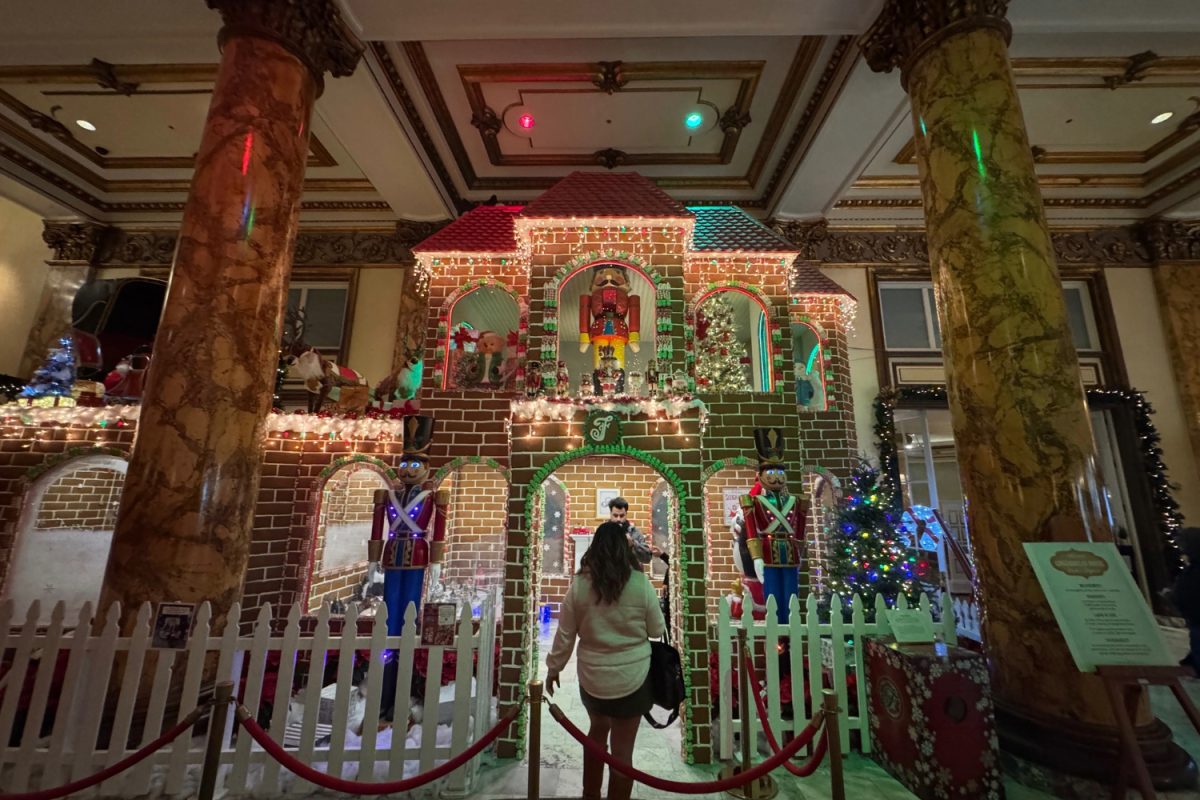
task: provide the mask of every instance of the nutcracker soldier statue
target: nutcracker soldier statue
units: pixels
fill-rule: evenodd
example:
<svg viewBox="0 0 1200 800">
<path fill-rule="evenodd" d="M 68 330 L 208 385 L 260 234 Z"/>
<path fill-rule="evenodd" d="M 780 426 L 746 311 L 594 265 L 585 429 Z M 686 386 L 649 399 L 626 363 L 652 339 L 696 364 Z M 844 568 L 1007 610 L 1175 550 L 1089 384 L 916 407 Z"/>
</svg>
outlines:
<svg viewBox="0 0 1200 800">
<path fill-rule="evenodd" d="M 635 353 L 640 351 L 640 297 L 630 293 L 630 285 L 626 268 L 618 265 L 606 264 L 594 267 L 590 293 L 581 297 L 579 318 L 580 352 L 584 353 L 592 345 L 595 372 L 594 390 L 597 395 L 601 393 L 598 374 L 601 366 L 601 349 L 606 346 L 612 347 L 619 371 L 616 392 L 623 392 L 625 379 L 625 346 Z"/>
<path fill-rule="evenodd" d="M 427 479 L 429 474 L 427 451 L 431 442 L 434 419 L 428 416 L 411 415 L 403 417 L 403 459 L 396 470 L 403 487 L 399 492 L 389 489 L 376 491 L 368 560 L 381 564 L 384 571 L 384 601 L 388 609 L 388 635 L 399 635 L 402 629 L 404 614 L 410 602 L 419 609 L 427 566 L 431 582 L 438 580 L 445 546 L 446 507 L 449 494 L 443 490 L 434 491 Z"/>
<path fill-rule="evenodd" d="M 746 527 L 746 546 L 756 576 L 765 589 L 765 595 L 775 597 L 778 619 L 782 624 L 788 621 L 790 600 L 799 590 L 799 570 L 802 562 L 808 502 L 788 492 L 786 469 L 783 462 L 784 446 L 782 431 L 778 428 L 754 429 L 754 442 L 759 461 L 758 478 L 748 495 L 742 496 L 741 501 Z"/>
</svg>

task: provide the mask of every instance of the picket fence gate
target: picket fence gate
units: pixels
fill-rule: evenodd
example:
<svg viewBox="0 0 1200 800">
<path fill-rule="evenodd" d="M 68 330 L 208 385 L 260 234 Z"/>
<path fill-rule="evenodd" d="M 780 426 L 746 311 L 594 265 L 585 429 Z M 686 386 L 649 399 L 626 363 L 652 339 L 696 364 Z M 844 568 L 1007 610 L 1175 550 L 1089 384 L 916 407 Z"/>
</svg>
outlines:
<svg viewBox="0 0 1200 800">
<path fill-rule="evenodd" d="M 775 597 L 768 597 L 766 619 L 745 624 L 746 614 L 742 620 L 732 620 L 728 601 L 720 604 L 717 624 L 719 671 L 719 757 L 724 760 L 734 757 L 734 729 L 740 730 L 740 714 L 749 714 L 749 727 L 755 742 L 761 729 L 753 698 L 739 698 L 739 715 L 734 714 L 733 703 L 741 657 L 737 645 L 737 629 L 745 627 L 749 653 L 766 653 L 765 659 L 755 658 L 759 682 L 765 686 L 768 723 L 781 743 L 786 732 L 798 735 L 810 722 L 820 706 L 826 661 L 839 707 L 839 727 L 842 752 L 849 752 L 851 731 L 859 731 L 862 752 L 870 752 L 866 683 L 864 672 L 864 637 L 890 634 L 884 597 L 876 596 L 874 622 L 866 623 L 863 600 L 855 593 L 850 604 L 851 622 L 844 621 L 844 604 L 838 595 L 831 598 L 828 623 L 820 621 L 818 597 L 809 593 L 801 615 L 799 596 L 792 596 L 788 624 L 778 623 Z M 949 594 L 942 593 L 940 622 L 934 618 L 929 598 L 923 594 L 918 608 L 929 615 L 948 646 L 958 642 L 953 605 Z M 779 657 L 770 657 L 779 651 L 780 637 L 789 637 L 792 719 L 783 719 Z M 855 674 L 855 713 L 849 713 L 848 674 Z M 904 608 L 913 608 L 906 598 L 900 598 Z M 803 698 L 811 698 L 807 708 Z"/>
<path fill-rule="evenodd" d="M 302 633 L 300 607 L 291 607 L 281 634 L 274 633 L 270 603 L 262 605 L 247 637 L 239 633 L 240 606 L 234 603 L 221 636 L 210 630 L 211 608 L 207 602 L 198 606 L 193 633 L 183 651 L 151 647 L 151 604 L 141 606 L 132 636 L 118 636 L 119 605 L 113 603 L 102 631 L 93 634 L 91 603 L 84 605 L 72 630 L 64 628 L 64 605 L 58 602 L 47 627 L 38 626 L 40 607 L 34 600 L 21 627 L 9 627 L 15 621 L 11 601 L 0 604 L 0 663 L 11 653 L 6 672 L 0 679 L 0 785 L 12 792 L 51 788 L 91 775 L 129 755 L 188 714 L 198 704 L 206 661 L 215 661 L 218 680 L 230 679 L 252 716 L 257 717 L 263 700 L 274 703 L 268 730 L 276 742 L 284 742 L 290 698 L 303 699 L 305 710 L 296 758 L 341 777 L 343 768 L 357 763 L 359 781 L 400 779 L 407 761 L 418 762 L 421 773 L 460 753 L 490 728 L 495 635 L 495 606 L 491 598 L 484 603 L 476 631 L 469 606 L 463 605 L 453 646 L 419 646 L 415 607 L 408 606 L 401 636 L 387 636 L 386 607 L 379 605 L 367 632 L 360 633 L 358 608 L 349 607 L 340 632 L 331 631 L 329 606 L 320 609 L 311 633 Z M 168 797 L 194 790 L 204 758 L 204 744 L 189 731 L 135 767 L 91 790 L 92 796 L 141 796 L 151 791 Z M 217 788 L 228 796 L 298 794 L 314 789 L 310 782 L 294 777 L 286 789 L 280 784 L 281 767 L 240 730 L 228 709 Z M 408 747 L 406 725 L 412 706 L 409 692 L 417 648 L 429 650 L 420 747 Z M 384 651 L 395 651 L 398 665 L 392 747 L 377 749 L 383 678 Z M 351 701 L 355 651 L 370 651 L 364 694 L 366 702 L 359 747 L 347 747 L 347 723 Z M 331 739 L 327 746 L 314 746 L 322 679 L 330 652 L 338 656 Z M 437 744 L 443 656 L 451 652 L 457 655 L 450 746 Z M 41 652 L 21 736 L 11 747 L 21 688 L 32 658 Z M 440 781 L 442 797 L 466 797 L 479 758 Z M 110 680 L 120 662 L 126 663 L 116 704 L 108 703 L 109 747 L 98 746 Z M 48 736 L 40 737 L 60 652 L 67 655 L 65 674 L 56 686 L 57 712 Z M 262 697 L 268 653 L 280 653 L 274 698 Z M 294 696 L 292 690 L 298 658 L 308 656 L 308 680 Z M 136 706 L 146 720 L 141 740 L 127 747 Z M 178 687 L 177 716 L 165 720 L 171 686 Z M 386 765 L 388 774 L 376 776 L 376 766 Z M 142 687 L 143 674 L 152 675 L 149 687 Z"/>
</svg>

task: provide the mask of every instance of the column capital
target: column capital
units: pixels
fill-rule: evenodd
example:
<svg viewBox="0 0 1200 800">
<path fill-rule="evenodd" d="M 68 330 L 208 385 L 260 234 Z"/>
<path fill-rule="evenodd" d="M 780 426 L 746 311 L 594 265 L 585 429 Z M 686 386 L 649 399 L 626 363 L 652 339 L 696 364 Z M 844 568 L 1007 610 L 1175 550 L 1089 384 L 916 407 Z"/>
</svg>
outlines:
<svg viewBox="0 0 1200 800">
<path fill-rule="evenodd" d="M 326 72 L 336 78 L 353 74 L 365 48 L 343 20 L 333 0 L 206 0 L 208 7 L 220 11 L 224 24 L 218 37 L 222 46 L 231 36 L 242 35 L 272 40 L 284 47 L 300 59 L 310 69 L 319 91 L 323 86 L 323 79 Z"/>
<path fill-rule="evenodd" d="M 68 222 L 44 220 L 43 241 L 55 252 L 50 262 L 53 265 L 66 265 L 93 266 L 100 252 L 101 246 L 112 229 L 109 226 L 93 222 Z"/>
<path fill-rule="evenodd" d="M 1011 38 L 1011 28 L 1005 17 L 1008 0 L 887 0 L 878 18 L 860 39 L 859 43 L 868 64 L 874 72 L 889 72 L 897 67 L 901 68 L 901 85 L 906 85 L 909 69 L 923 53 L 943 39 L 955 33 L 986 27 L 991 27 L 1001 32 L 1007 43 Z"/>
<path fill-rule="evenodd" d="M 1151 252 L 1156 261 L 1200 261 L 1200 220 L 1188 221 L 1156 218 L 1146 221 L 1139 226 L 1139 233 Z"/>
</svg>

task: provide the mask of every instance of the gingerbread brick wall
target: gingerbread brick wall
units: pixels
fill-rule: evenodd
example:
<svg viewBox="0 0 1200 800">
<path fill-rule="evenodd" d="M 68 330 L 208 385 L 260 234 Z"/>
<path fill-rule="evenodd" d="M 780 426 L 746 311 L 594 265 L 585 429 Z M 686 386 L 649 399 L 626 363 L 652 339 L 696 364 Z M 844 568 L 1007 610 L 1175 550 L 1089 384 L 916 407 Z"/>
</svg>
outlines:
<svg viewBox="0 0 1200 800">
<path fill-rule="evenodd" d="M 85 468 L 69 472 L 60 476 L 46 490 L 38 507 L 35 528 L 39 530 L 53 529 L 112 530 L 115 524 L 117 511 L 125 475 L 114 470 Z"/>
<path fill-rule="evenodd" d="M 467 463 L 455 468 L 438 487 L 450 492 L 450 499 L 447 518 L 446 550 L 443 573 L 445 583 L 484 586 L 499 582 L 503 573 L 508 489 L 507 481 L 500 471 L 482 464 Z"/>
<path fill-rule="evenodd" d="M 322 493 L 320 513 L 313 553 L 313 567 L 307 606 L 309 611 L 316 611 L 324 601 L 348 599 L 361 582 L 367 568 L 367 544 L 373 512 L 374 490 L 387 487 L 387 483 L 375 470 L 355 464 L 337 470 L 328 480 Z M 345 544 L 357 547 L 361 553 L 360 558 L 352 563 L 328 563 L 326 557 L 326 545 L 331 534 L 356 540 Z"/>
</svg>

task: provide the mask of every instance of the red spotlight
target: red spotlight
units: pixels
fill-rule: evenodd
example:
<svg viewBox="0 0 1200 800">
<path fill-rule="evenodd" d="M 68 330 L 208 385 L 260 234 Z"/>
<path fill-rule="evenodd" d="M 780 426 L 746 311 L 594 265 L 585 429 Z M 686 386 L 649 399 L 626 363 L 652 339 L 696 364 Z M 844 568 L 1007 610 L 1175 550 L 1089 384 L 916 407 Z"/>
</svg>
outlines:
<svg viewBox="0 0 1200 800">
<path fill-rule="evenodd" d="M 535 124 L 535 118 L 530 114 L 526 113 L 521 115 L 518 121 L 521 128 L 528 129 L 532 129 Z"/>
</svg>

